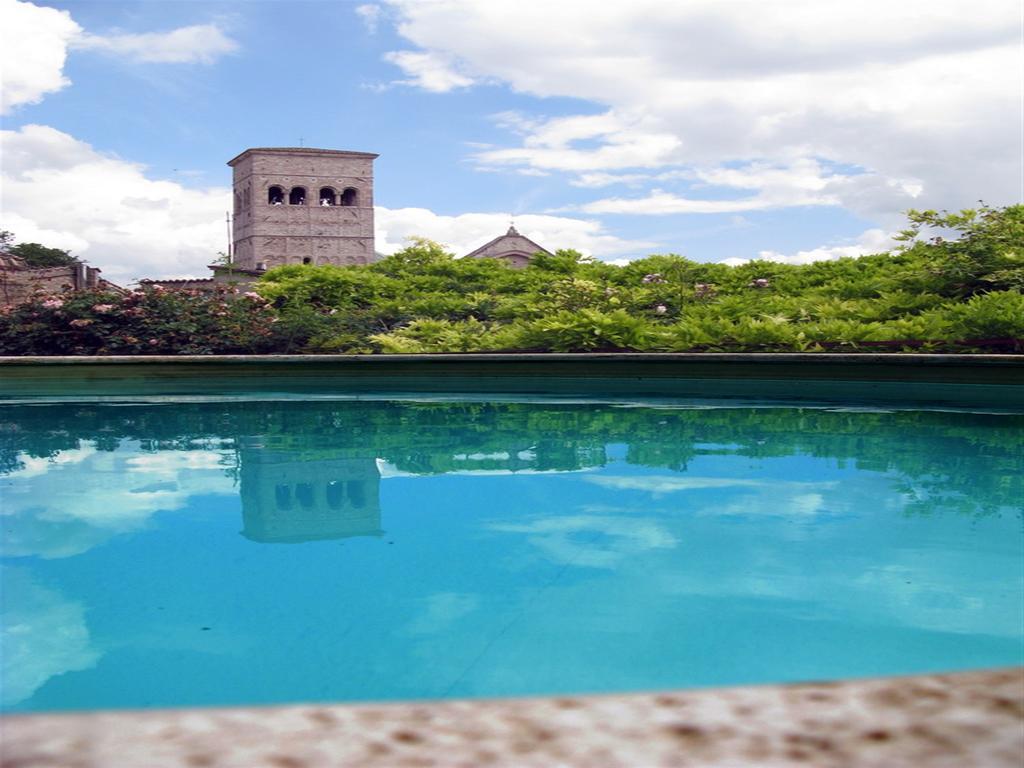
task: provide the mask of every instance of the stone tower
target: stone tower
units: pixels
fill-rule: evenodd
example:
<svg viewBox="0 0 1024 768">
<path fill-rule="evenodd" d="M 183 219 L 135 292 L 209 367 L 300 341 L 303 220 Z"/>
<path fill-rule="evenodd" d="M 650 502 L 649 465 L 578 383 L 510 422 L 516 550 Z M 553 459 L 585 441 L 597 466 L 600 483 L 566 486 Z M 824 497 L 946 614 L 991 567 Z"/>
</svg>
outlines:
<svg viewBox="0 0 1024 768">
<path fill-rule="evenodd" d="M 246 437 L 240 440 L 240 492 L 243 515 L 243 535 L 252 540 L 263 542 L 294 542 L 381 535 L 380 474 L 374 458 L 354 458 L 337 449 L 306 450 L 286 447 L 275 449 L 264 447 L 261 438 Z"/>
<path fill-rule="evenodd" d="M 371 263 L 374 259 L 373 164 L 376 154 L 348 151 L 305 148 L 250 148 L 228 162 L 233 170 L 234 211 L 233 224 L 233 267 L 258 272 L 285 264 L 318 264 L 351 265 Z"/>
</svg>

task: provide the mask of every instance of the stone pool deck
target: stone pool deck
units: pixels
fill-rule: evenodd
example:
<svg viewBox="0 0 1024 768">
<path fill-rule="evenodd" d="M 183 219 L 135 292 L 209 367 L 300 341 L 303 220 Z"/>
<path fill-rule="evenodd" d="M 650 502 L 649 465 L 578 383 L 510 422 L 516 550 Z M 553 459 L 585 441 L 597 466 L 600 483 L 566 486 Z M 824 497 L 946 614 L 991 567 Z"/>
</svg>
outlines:
<svg viewBox="0 0 1024 768">
<path fill-rule="evenodd" d="M 870 680 L 624 695 L 347 706 L 340 705 L 118 712 L 85 714 L 10 716 L 0 721 L 2 768 L 164 768 L 170 766 L 232 768 L 319 768 L 323 766 L 624 766 L 804 766 L 874 768 L 950 766 L 1019 767 L 1024 764 L 1024 666 L 1005 669 Z"/>
</svg>

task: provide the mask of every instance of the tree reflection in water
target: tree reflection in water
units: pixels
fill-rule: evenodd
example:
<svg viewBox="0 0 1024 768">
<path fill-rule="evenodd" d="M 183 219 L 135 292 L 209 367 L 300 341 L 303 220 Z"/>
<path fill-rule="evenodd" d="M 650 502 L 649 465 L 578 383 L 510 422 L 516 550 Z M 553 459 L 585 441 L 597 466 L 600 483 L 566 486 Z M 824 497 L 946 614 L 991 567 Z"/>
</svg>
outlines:
<svg viewBox="0 0 1024 768">
<path fill-rule="evenodd" d="M 907 500 L 907 512 L 925 512 L 941 497 L 943 507 L 965 514 L 982 515 L 1017 507 L 1024 493 L 1024 416 L 965 412 L 849 410 L 796 407 L 623 407 L 613 404 L 514 402 L 318 401 L 187 403 L 125 407 L 74 404 L 0 408 L 0 475 L 22 467 L 24 458 L 49 458 L 87 442 L 100 451 L 114 451 L 123 440 L 138 441 L 144 451 L 190 450 L 212 444 L 234 450 L 237 465 L 227 471 L 240 481 L 247 510 L 246 533 L 256 538 L 271 536 L 267 509 L 290 509 L 325 515 L 340 508 L 371 510 L 379 504 L 373 460 L 380 459 L 403 473 L 434 474 L 463 471 L 569 471 L 606 464 L 608 445 L 625 445 L 627 463 L 682 472 L 695 456 L 718 452 L 759 459 L 799 455 L 827 458 L 864 470 L 889 474 Z M 377 528 L 368 510 L 365 526 Z"/>
</svg>

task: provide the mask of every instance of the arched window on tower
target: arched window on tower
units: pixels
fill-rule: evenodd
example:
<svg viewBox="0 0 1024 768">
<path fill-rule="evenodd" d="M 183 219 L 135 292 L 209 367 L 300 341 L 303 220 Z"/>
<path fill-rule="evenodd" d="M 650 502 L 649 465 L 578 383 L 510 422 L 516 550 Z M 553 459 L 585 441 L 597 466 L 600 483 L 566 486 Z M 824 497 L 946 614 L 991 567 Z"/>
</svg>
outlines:
<svg viewBox="0 0 1024 768">
<path fill-rule="evenodd" d="M 275 500 L 277 508 L 284 511 L 289 511 L 292 507 L 292 500 L 291 489 L 289 485 L 281 484 L 275 485 Z"/>
<path fill-rule="evenodd" d="M 357 206 L 358 194 L 356 189 L 349 187 L 342 192 L 340 202 L 341 206 Z"/>
<path fill-rule="evenodd" d="M 234 192 L 234 212 L 236 215 L 241 212 L 242 208 L 242 195 L 238 192 Z"/>
<path fill-rule="evenodd" d="M 312 509 L 315 503 L 314 496 L 314 490 L 312 484 L 308 483 L 298 483 L 295 487 L 295 497 L 303 509 Z"/>
<path fill-rule="evenodd" d="M 284 191 L 282 187 L 274 185 L 274 186 L 269 187 L 268 193 L 268 204 L 273 205 L 282 205 L 284 201 Z"/>
<path fill-rule="evenodd" d="M 367 500 L 365 490 L 361 482 L 357 481 L 347 481 L 346 485 L 347 495 L 353 507 L 357 509 L 361 509 L 365 508 Z"/>
<path fill-rule="evenodd" d="M 289 205 L 306 205 L 306 189 L 303 187 L 293 187 L 290 192 L 289 197 Z"/>
<path fill-rule="evenodd" d="M 319 194 L 319 205 L 323 207 L 333 206 L 336 205 L 336 194 L 334 189 L 330 187 L 325 187 L 320 189 Z"/>
<path fill-rule="evenodd" d="M 334 510 L 338 510 L 342 507 L 344 499 L 343 481 L 330 481 L 326 487 L 326 500 L 328 507 Z"/>
</svg>

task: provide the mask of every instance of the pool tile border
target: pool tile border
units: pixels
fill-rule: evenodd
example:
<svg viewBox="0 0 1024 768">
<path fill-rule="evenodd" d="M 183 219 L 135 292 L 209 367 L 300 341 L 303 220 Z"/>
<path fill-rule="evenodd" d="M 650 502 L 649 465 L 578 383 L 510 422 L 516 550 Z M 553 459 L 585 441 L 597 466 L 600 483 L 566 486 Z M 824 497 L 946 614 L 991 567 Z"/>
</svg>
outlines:
<svg viewBox="0 0 1024 768">
<path fill-rule="evenodd" d="M 459 393 L 756 398 L 811 401 L 904 403 L 1024 409 L 1024 355 L 857 354 L 605 353 L 525 353 L 519 354 L 194 356 L 78 357 L 0 357 L 0 399 L 47 397 L 231 394 L 253 390 L 346 393 L 385 392 Z"/>
</svg>

